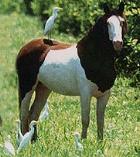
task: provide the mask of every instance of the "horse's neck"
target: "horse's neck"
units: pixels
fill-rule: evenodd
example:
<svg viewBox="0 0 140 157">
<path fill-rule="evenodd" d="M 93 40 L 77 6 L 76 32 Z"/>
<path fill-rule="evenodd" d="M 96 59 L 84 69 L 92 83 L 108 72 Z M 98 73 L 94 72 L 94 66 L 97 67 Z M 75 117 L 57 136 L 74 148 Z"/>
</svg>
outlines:
<svg viewBox="0 0 140 157">
<path fill-rule="evenodd" d="M 111 46 L 107 47 L 108 44 L 105 43 L 101 41 L 101 42 L 98 41 L 93 38 L 85 37 L 79 42 L 77 46 L 78 50 L 78 53 L 80 60 L 82 66 L 85 71 L 86 76 L 88 80 L 90 80 L 94 83 L 96 83 L 99 88 L 99 90 L 103 92 L 111 88 L 114 83 L 116 76 L 116 74 L 114 66 L 114 56 L 111 54 L 115 52 L 113 52 Z"/>
<path fill-rule="evenodd" d="M 112 43 L 108 40 L 106 40 L 107 38 L 107 36 L 103 36 L 102 34 L 99 34 L 103 32 L 96 32 L 96 30 L 91 30 L 88 35 L 78 42 L 77 46 L 78 52 L 78 56 L 79 56 L 82 67 L 84 68 L 87 79 L 92 81 L 92 82 L 96 83 L 99 88 L 99 90 L 103 92 L 111 88 L 114 83 L 116 76 L 116 74 L 114 66 L 114 54 L 115 54 Z"/>
<path fill-rule="evenodd" d="M 79 41 L 77 46 L 78 50 L 78 54 L 80 58 L 84 60 L 84 57 L 86 61 L 87 60 L 87 56 L 91 61 L 92 59 L 91 63 L 92 62 L 94 61 L 99 63 L 99 64 L 104 62 L 105 63 L 107 64 L 108 62 L 110 65 L 110 61 L 113 65 L 114 63 L 114 54 L 115 54 L 112 43 L 108 40 L 105 40 L 105 37 L 101 38 L 91 30 L 88 34 L 88 35 L 83 38 L 83 39 Z M 108 60 L 109 62 L 106 61 Z M 88 61 L 87 64 L 89 63 Z M 91 34 L 92 32 L 93 34 Z"/>
</svg>

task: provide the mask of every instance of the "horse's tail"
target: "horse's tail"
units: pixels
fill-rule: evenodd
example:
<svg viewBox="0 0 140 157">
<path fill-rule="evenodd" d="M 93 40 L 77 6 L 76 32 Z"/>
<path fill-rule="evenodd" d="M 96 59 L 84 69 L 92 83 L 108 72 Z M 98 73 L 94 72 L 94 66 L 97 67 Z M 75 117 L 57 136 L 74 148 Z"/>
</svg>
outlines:
<svg viewBox="0 0 140 157">
<path fill-rule="evenodd" d="M 26 62 L 25 62 L 21 59 L 17 59 L 16 63 L 16 67 L 18 76 L 18 87 L 19 103 L 19 108 L 20 108 L 22 100 L 23 100 L 27 93 L 31 91 L 36 82 L 37 78 L 37 76 L 39 68 L 38 69 L 37 65 L 31 63 L 31 65 Z M 28 61 L 28 58 L 27 59 Z"/>
<path fill-rule="evenodd" d="M 26 94 L 26 93 L 30 92 L 35 84 L 36 84 L 38 72 L 39 72 L 39 69 L 43 62 L 45 58 L 47 51 L 47 50 L 49 47 L 50 46 L 43 42 L 45 41 L 41 39 L 36 39 L 38 40 L 34 40 L 25 45 L 20 51 L 17 57 L 16 62 L 16 67 L 18 78 L 18 85 L 19 103 L 19 108 L 20 108 L 22 100 L 23 100 Z"/>
</svg>

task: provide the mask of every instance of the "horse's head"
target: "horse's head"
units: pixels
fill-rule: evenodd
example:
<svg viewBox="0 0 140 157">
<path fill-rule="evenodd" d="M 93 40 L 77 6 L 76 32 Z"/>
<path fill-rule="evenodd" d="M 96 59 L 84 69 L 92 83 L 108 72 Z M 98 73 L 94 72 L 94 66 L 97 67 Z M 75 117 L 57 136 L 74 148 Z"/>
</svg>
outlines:
<svg viewBox="0 0 140 157">
<path fill-rule="evenodd" d="M 116 50 L 114 51 L 121 51 L 121 50 L 123 46 L 123 37 L 124 35 L 127 31 L 127 25 L 125 17 L 123 13 L 124 11 L 124 4 L 125 3 L 121 2 L 118 7 L 119 8 L 111 11 L 107 4 L 104 4 L 103 6 L 105 14 L 104 16 L 104 20 L 107 27 L 108 31 L 109 40 L 112 41 L 114 49 Z"/>
</svg>

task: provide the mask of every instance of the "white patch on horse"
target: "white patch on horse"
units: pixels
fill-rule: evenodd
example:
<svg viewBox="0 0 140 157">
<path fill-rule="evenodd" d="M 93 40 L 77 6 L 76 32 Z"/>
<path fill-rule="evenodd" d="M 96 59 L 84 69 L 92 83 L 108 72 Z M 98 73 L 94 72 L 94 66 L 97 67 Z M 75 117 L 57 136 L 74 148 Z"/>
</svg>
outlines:
<svg viewBox="0 0 140 157">
<path fill-rule="evenodd" d="M 118 41 L 122 42 L 123 41 L 122 38 L 122 29 L 121 22 L 125 21 L 124 20 L 122 17 L 113 15 L 109 18 L 108 17 L 107 23 L 108 21 L 108 28 L 109 38 L 110 40 L 116 42 L 114 41 Z"/>
<path fill-rule="evenodd" d="M 102 94 L 102 93 L 98 91 L 98 89 L 97 85 L 88 80 L 86 77 L 84 70 L 81 65 L 79 57 L 78 57 L 76 45 L 74 45 L 66 49 L 56 50 L 51 50 L 47 55 L 44 62 L 40 68 L 38 76 L 39 81 L 40 81 L 48 88 L 53 91 L 64 95 L 79 96 L 81 95 L 81 91 L 86 87 L 89 92 L 90 90 L 91 95 L 98 96 L 98 94 L 99 92 L 101 96 Z"/>
</svg>

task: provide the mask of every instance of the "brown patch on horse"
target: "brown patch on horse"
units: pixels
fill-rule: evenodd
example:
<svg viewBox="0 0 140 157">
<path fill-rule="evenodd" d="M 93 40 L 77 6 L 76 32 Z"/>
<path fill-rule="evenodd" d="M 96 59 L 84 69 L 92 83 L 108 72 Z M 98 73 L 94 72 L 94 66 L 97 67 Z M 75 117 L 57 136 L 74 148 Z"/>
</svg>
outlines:
<svg viewBox="0 0 140 157">
<path fill-rule="evenodd" d="M 64 49 L 70 47 L 70 45 L 69 44 L 61 43 L 59 42 L 46 39 L 35 39 L 28 43 L 24 46 L 21 49 L 18 55 L 17 54 L 16 64 L 16 68 L 18 76 L 19 86 L 19 102 L 21 105 L 21 102 L 25 96 L 28 91 L 32 90 L 32 89 L 35 84 L 37 80 L 37 76 L 39 71 L 39 69 L 42 64 L 43 63 L 46 56 L 51 49 L 53 50 Z"/>
</svg>

